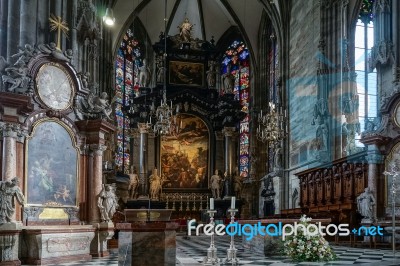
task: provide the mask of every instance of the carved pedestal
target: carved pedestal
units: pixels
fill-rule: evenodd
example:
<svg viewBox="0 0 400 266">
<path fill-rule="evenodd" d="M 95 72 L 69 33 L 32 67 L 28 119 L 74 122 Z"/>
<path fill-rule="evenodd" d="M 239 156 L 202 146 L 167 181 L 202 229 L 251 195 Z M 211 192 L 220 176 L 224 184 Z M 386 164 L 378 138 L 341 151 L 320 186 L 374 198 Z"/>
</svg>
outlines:
<svg viewBox="0 0 400 266">
<path fill-rule="evenodd" d="M 22 224 L 20 223 L 6 223 L 1 225 L 0 226 L 0 254 L 1 256 L 0 265 L 21 265 L 18 254 L 19 254 L 19 242 Z"/>
<path fill-rule="evenodd" d="M 85 226 L 28 226 L 23 228 L 22 253 L 22 259 L 25 264 L 36 265 L 57 264 L 63 262 L 68 262 L 80 260 L 86 260 L 91 259 L 90 250 L 90 244 L 94 237 L 94 233 L 95 229 L 90 225 Z"/>
<path fill-rule="evenodd" d="M 114 233 L 114 226 L 112 222 L 103 222 L 99 224 L 94 225 L 97 229 L 95 233 L 94 239 L 92 241 L 90 247 L 90 254 L 94 257 L 104 257 L 109 256 L 109 252 L 107 248 L 107 241 L 111 239 L 113 237 Z"/>
<path fill-rule="evenodd" d="M 176 265 L 176 234 L 175 230 L 178 228 L 178 224 L 169 222 L 162 222 L 152 223 L 138 222 L 136 223 L 119 223 L 115 226 L 120 230 L 118 243 L 119 255 L 118 260 L 120 264 L 127 265 L 143 266 L 152 265 L 162 265 L 171 266 Z"/>
</svg>

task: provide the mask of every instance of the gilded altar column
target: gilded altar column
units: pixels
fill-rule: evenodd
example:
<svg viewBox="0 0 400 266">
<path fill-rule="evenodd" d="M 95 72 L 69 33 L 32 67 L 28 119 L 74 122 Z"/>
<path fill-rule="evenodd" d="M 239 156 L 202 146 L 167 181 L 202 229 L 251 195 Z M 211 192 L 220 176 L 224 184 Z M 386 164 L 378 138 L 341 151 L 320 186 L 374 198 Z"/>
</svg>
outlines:
<svg viewBox="0 0 400 266">
<path fill-rule="evenodd" d="M 233 185 L 232 176 L 232 172 L 233 168 L 235 165 L 235 152 L 234 154 L 235 148 L 233 138 L 235 134 L 235 127 L 224 127 L 223 132 L 225 138 L 224 149 L 225 159 L 224 186 L 224 198 L 226 198 L 232 196 L 232 183 Z"/>
<path fill-rule="evenodd" d="M 2 163 L 2 180 L 9 180 L 17 175 L 17 158 L 16 143 L 18 136 L 18 132 L 20 129 L 20 125 L 12 123 L 2 123 L 1 127 L 2 129 L 3 140 Z"/>
<path fill-rule="evenodd" d="M 101 144 L 90 144 L 90 150 L 92 158 L 92 173 L 89 177 L 89 191 L 88 195 L 89 207 L 89 223 L 99 223 L 101 220 L 100 213 L 97 202 L 98 195 L 99 195 L 102 189 L 102 161 L 103 153 L 107 147 Z"/>
<path fill-rule="evenodd" d="M 148 164 L 147 160 L 148 156 L 148 137 L 150 126 L 146 123 L 139 123 L 138 126 L 139 131 L 140 135 L 140 141 L 139 162 L 139 189 L 138 191 L 139 195 L 139 199 L 148 199 L 149 197 L 148 174 Z"/>
</svg>

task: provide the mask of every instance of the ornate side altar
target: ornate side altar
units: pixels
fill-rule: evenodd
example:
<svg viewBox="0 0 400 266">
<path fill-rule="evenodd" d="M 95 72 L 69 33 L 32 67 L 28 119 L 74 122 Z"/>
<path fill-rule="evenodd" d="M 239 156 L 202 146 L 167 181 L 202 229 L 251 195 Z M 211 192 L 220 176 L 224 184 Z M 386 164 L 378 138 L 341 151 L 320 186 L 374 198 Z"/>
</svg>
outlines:
<svg viewBox="0 0 400 266">
<path fill-rule="evenodd" d="M 1 191 L 6 190 L 0 198 L 0 251 L 2 255 L 0 265 L 20 265 L 21 261 L 30 264 L 43 264 L 86 259 L 96 256 L 107 256 L 107 240 L 114 234 L 114 226 L 110 220 L 116 207 L 109 204 L 114 195 L 112 190 L 102 191 L 104 187 L 102 175 L 103 153 L 107 148 L 106 141 L 115 129 L 109 118 L 110 104 L 105 93 L 98 95 L 93 93 L 95 84 L 72 66 L 70 52 L 55 48 L 55 43 L 21 47 L 19 54 L 25 57 L 3 73 L 4 91 L 0 91 L 0 146 L 3 155 L 0 164 L 2 175 Z M 19 70 L 24 75 L 20 77 L 9 74 Z M 99 198 L 108 202 L 100 205 Z M 104 208 L 109 216 L 104 216 Z M 21 184 L 16 183 L 20 178 Z"/>
</svg>

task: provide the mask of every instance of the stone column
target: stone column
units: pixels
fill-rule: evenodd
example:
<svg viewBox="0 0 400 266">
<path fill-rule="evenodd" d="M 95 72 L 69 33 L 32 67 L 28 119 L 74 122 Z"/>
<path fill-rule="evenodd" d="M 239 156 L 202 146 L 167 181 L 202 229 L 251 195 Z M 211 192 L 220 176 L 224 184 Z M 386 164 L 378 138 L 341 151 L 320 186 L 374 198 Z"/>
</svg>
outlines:
<svg viewBox="0 0 400 266">
<path fill-rule="evenodd" d="M 101 144 L 90 144 L 90 150 L 93 155 L 93 164 L 92 173 L 89 177 L 89 193 L 88 197 L 89 201 L 89 223 L 95 224 L 101 221 L 99 209 L 97 205 L 97 198 L 102 189 L 102 159 L 103 153 L 106 149 L 106 146 Z"/>
<path fill-rule="evenodd" d="M 230 181 L 224 181 L 229 183 L 228 184 L 224 184 L 225 193 L 224 198 L 231 197 L 232 195 L 232 184 L 233 186 L 232 173 L 233 167 L 235 166 L 234 157 L 235 159 L 234 148 L 234 143 L 233 139 L 232 139 L 235 134 L 235 128 L 233 127 L 225 127 L 224 126 L 223 133 L 225 137 L 225 145 L 224 149 L 225 157 L 225 170 L 224 175 L 226 172 L 226 176 L 223 178 L 226 178 Z"/>
<path fill-rule="evenodd" d="M 147 162 L 148 154 L 148 135 L 150 127 L 145 123 L 139 123 L 138 126 L 139 131 L 140 135 L 140 142 L 139 147 L 140 145 L 139 162 L 139 199 L 147 199 L 149 198 L 148 173 L 148 166 Z"/>
<path fill-rule="evenodd" d="M 366 158 L 368 162 L 368 186 L 373 194 L 373 195 L 375 199 L 376 203 L 373 207 L 373 215 L 375 222 L 379 215 L 379 217 L 384 216 L 385 212 L 378 213 L 378 208 L 383 209 L 384 208 L 379 208 L 378 203 L 378 199 L 377 190 L 378 180 L 380 175 L 379 171 L 379 167 L 378 165 L 383 163 L 383 157 L 380 153 L 376 145 L 368 145 L 368 153 L 366 157 Z"/>
<path fill-rule="evenodd" d="M 20 2 L 21 1 L 9 0 L 8 1 L 8 11 L 7 32 L 7 61 L 11 63 L 10 59 L 12 55 L 17 53 L 18 51 L 19 39 L 19 35 L 15 35 L 19 32 Z M 14 58 L 12 62 L 16 62 Z"/>
<path fill-rule="evenodd" d="M 30 44 L 32 45 L 36 43 L 36 19 L 37 13 L 34 11 L 37 11 L 37 0 L 22 0 L 21 3 L 20 29 L 20 38 L 19 43 L 22 47 L 26 44 Z"/>
<path fill-rule="evenodd" d="M 2 163 L 2 180 L 9 180 L 16 176 L 17 157 L 16 148 L 16 142 L 18 135 L 17 133 L 21 127 L 17 124 L 11 123 L 2 123 L 3 140 Z"/>
<path fill-rule="evenodd" d="M 223 144 L 224 137 L 223 133 L 220 131 L 216 131 L 215 134 L 215 151 L 216 155 L 215 156 L 215 160 L 214 165 L 211 165 L 212 168 L 210 170 L 212 176 L 215 171 L 216 170 L 220 170 L 224 169 L 224 142 Z"/>
</svg>

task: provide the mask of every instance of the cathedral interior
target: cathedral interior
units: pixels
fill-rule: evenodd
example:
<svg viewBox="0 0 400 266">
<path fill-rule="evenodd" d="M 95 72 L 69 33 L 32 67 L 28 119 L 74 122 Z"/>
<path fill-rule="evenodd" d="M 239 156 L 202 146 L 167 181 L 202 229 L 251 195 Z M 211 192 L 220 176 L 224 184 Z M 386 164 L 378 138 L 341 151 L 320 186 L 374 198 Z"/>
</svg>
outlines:
<svg viewBox="0 0 400 266">
<path fill-rule="evenodd" d="M 111 258 L 120 265 L 186 265 L 178 258 L 189 242 L 184 242 L 189 221 L 195 219 L 197 223 L 228 224 L 232 221 L 254 224 L 292 223 L 304 215 L 325 224 L 347 224 L 351 228 L 367 227 L 366 234 L 326 237 L 332 245 L 367 248 L 366 254 L 380 248 L 394 251 L 399 243 L 400 193 L 400 68 L 400 3 L 396 0 L 163 0 L 0 0 L 0 243 L 1 265 L 57 265 L 73 261 L 92 261 L 97 258 Z M 250 244 L 236 236 L 239 257 L 245 261 L 257 256 L 263 261 L 267 242 L 260 236 Z M 194 257 L 205 257 L 203 265 L 218 265 L 207 240 Z M 227 261 L 233 264 L 236 254 L 230 246 Z M 371 229 L 382 228 L 382 234 L 368 234 Z M 121 249 L 126 250 L 122 264 Z"/>
</svg>

